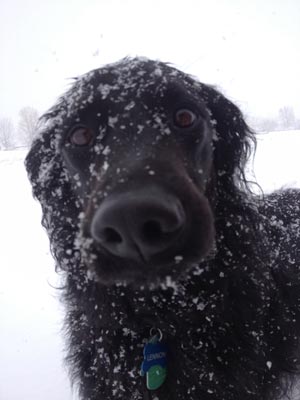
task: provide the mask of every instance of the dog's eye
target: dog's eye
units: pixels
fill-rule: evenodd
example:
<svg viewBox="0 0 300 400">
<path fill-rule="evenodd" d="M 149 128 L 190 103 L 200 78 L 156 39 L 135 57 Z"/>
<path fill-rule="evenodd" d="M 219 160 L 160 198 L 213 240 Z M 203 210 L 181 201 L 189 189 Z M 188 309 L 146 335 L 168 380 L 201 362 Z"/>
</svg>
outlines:
<svg viewBox="0 0 300 400">
<path fill-rule="evenodd" d="M 178 110 L 177 110 L 174 116 L 174 122 L 177 127 L 184 128 L 188 128 L 192 126 L 195 122 L 197 118 L 196 114 L 192 111 L 188 109 L 180 109 Z"/>
<path fill-rule="evenodd" d="M 90 144 L 93 140 L 94 136 L 93 130 L 87 127 L 75 127 L 77 128 L 73 129 L 69 135 L 68 139 L 71 144 L 77 146 L 86 146 Z"/>
</svg>

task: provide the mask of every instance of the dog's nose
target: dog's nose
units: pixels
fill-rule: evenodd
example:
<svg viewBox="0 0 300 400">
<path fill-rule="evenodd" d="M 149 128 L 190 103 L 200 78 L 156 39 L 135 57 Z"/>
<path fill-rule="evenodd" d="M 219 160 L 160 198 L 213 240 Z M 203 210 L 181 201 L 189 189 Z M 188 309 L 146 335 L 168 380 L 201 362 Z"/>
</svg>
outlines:
<svg viewBox="0 0 300 400">
<path fill-rule="evenodd" d="M 95 214 L 91 224 L 91 235 L 101 246 L 116 256 L 141 262 L 142 261 L 146 262 L 163 252 L 179 246 L 186 221 L 186 216 L 182 205 L 179 199 L 175 196 L 166 192 L 162 189 L 158 188 L 150 189 L 137 190 L 125 193 L 111 195 L 104 200 Z"/>
</svg>

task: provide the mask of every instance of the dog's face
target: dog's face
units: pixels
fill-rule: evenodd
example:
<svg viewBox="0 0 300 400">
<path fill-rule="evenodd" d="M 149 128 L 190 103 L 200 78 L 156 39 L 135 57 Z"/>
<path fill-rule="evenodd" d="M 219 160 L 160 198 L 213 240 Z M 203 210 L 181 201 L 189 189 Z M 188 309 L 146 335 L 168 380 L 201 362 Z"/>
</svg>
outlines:
<svg viewBox="0 0 300 400">
<path fill-rule="evenodd" d="M 211 177 L 212 161 L 212 128 L 209 115 L 200 94 L 199 86 L 183 74 L 163 64 L 151 62 L 134 62 L 123 65 L 117 64 L 93 72 L 72 92 L 69 116 L 65 121 L 59 147 L 67 173 L 71 177 L 72 187 L 80 201 L 82 209 L 78 243 L 84 263 L 101 282 L 126 281 L 140 283 L 182 271 L 207 255 L 212 246 L 214 238 L 214 224 L 212 211 L 207 195 Z M 87 99 L 82 100 L 82 91 Z"/>
<path fill-rule="evenodd" d="M 26 164 L 33 187 L 34 195 L 40 200 L 43 210 L 43 225 L 47 228 L 53 253 L 59 268 L 75 274 L 88 272 L 102 283 L 130 282 L 140 285 L 151 282 L 156 283 L 169 276 L 176 279 L 193 266 L 206 259 L 217 241 L 216 252 L 220 249 L 227 217 L 234 218 L 236 204 L 247 184 L 244 174 L 244 166 L 251 149 L 253 135 L 247 126 L 239 109 L 218 91 L 163 63 L 139 59 L 126 59 L 91 72 L 77 79 L 74 85 L 44 117 L 46 124 L 35 141 L 26 159 Z"/>
</svg>

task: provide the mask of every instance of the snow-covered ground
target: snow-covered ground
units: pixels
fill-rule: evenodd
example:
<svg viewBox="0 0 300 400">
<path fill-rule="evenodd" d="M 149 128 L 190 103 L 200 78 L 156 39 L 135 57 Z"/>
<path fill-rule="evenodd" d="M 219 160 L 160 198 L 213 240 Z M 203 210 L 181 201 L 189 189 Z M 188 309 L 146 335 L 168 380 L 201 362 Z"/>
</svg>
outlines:
<svg viewBox="0 0 300 400">
<path fill-rule="evenodd" d="M 57 298 L 59 292 L 52 286 L 58 286 L 58 280 L 55 273 L 46 235 L 40 225 L 41 214 L 39 204 L 32 199 L 31 191 L 23 164 L 26 150 L 0 151 L 0 183 L 1 187 L 0 206 L 0 400 L 75 400 L 75 394 L 72 395 L 66 372 L 62 364 L 63 352 L 61 329 L 62 311 Z M 266 192 L 286 186 L 300 187 L 300 131 L 288 131 L 271 133 L 258 136 L 258 146 L 254 164 L 256 179 Z"/>
<path fill-rule="evenodd" d="M 290 130 L 292 131 L 275 132 L 267 134 L 263 134 L 257 135 L 257 148 L 254 165 L 254 170 L 257 182 L 258 182 L 266 193 L 280 188 L 289 187 L 300 187 L 300 130 Z"/>
</svg>

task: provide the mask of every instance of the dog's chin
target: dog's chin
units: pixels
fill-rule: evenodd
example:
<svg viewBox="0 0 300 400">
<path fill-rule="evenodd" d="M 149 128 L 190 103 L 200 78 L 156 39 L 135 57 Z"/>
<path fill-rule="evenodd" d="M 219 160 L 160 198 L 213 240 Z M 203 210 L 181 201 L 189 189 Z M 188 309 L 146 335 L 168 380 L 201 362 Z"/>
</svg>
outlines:
<svg viewBox="0 0 300 400">
<path fill-rule="evenodd" d="M 98 253 L 98 257 L 93 257 L 93 263 L 87 264 L 87 270 L 88 278 L 93 280 L 101 286 L 113 287 L 114 286 L 129 286 L 136 290 L 153 290 L 159 287 L 164 287 L 176 284 L 177 281 L 188 279 L 190 271 L 199 267 L 205 260 L 209 259 L 214 252 L 214 243 L 204 253 L 191 255 L 189 257 L 175 256 L 169 259 L 164 259 L 163 262 L 153 261 L 139 263 L 135 261 L 126 260 L 122 260 Z"/>
<path fill-rule="evenodd" d="M 162 285 L 165 282 L 169 280 L 175 281 L 183 278 L 184 276 L 194 264 L 192 262 L 189 264 L 180 264 L 152 266 L 143 265 L 139 269 L 133 268 L 121 272 L 120 270 L 110 271 L 103 271 L 99 268 L 95 267 L 88 269 L 88 277 L 96 281 L 100 286 L 104 285 L 109 287 L 118 286 L 122 286 L 131 287 L 136 290 L 143 289 L 155 289 Z"/>
</svg>

